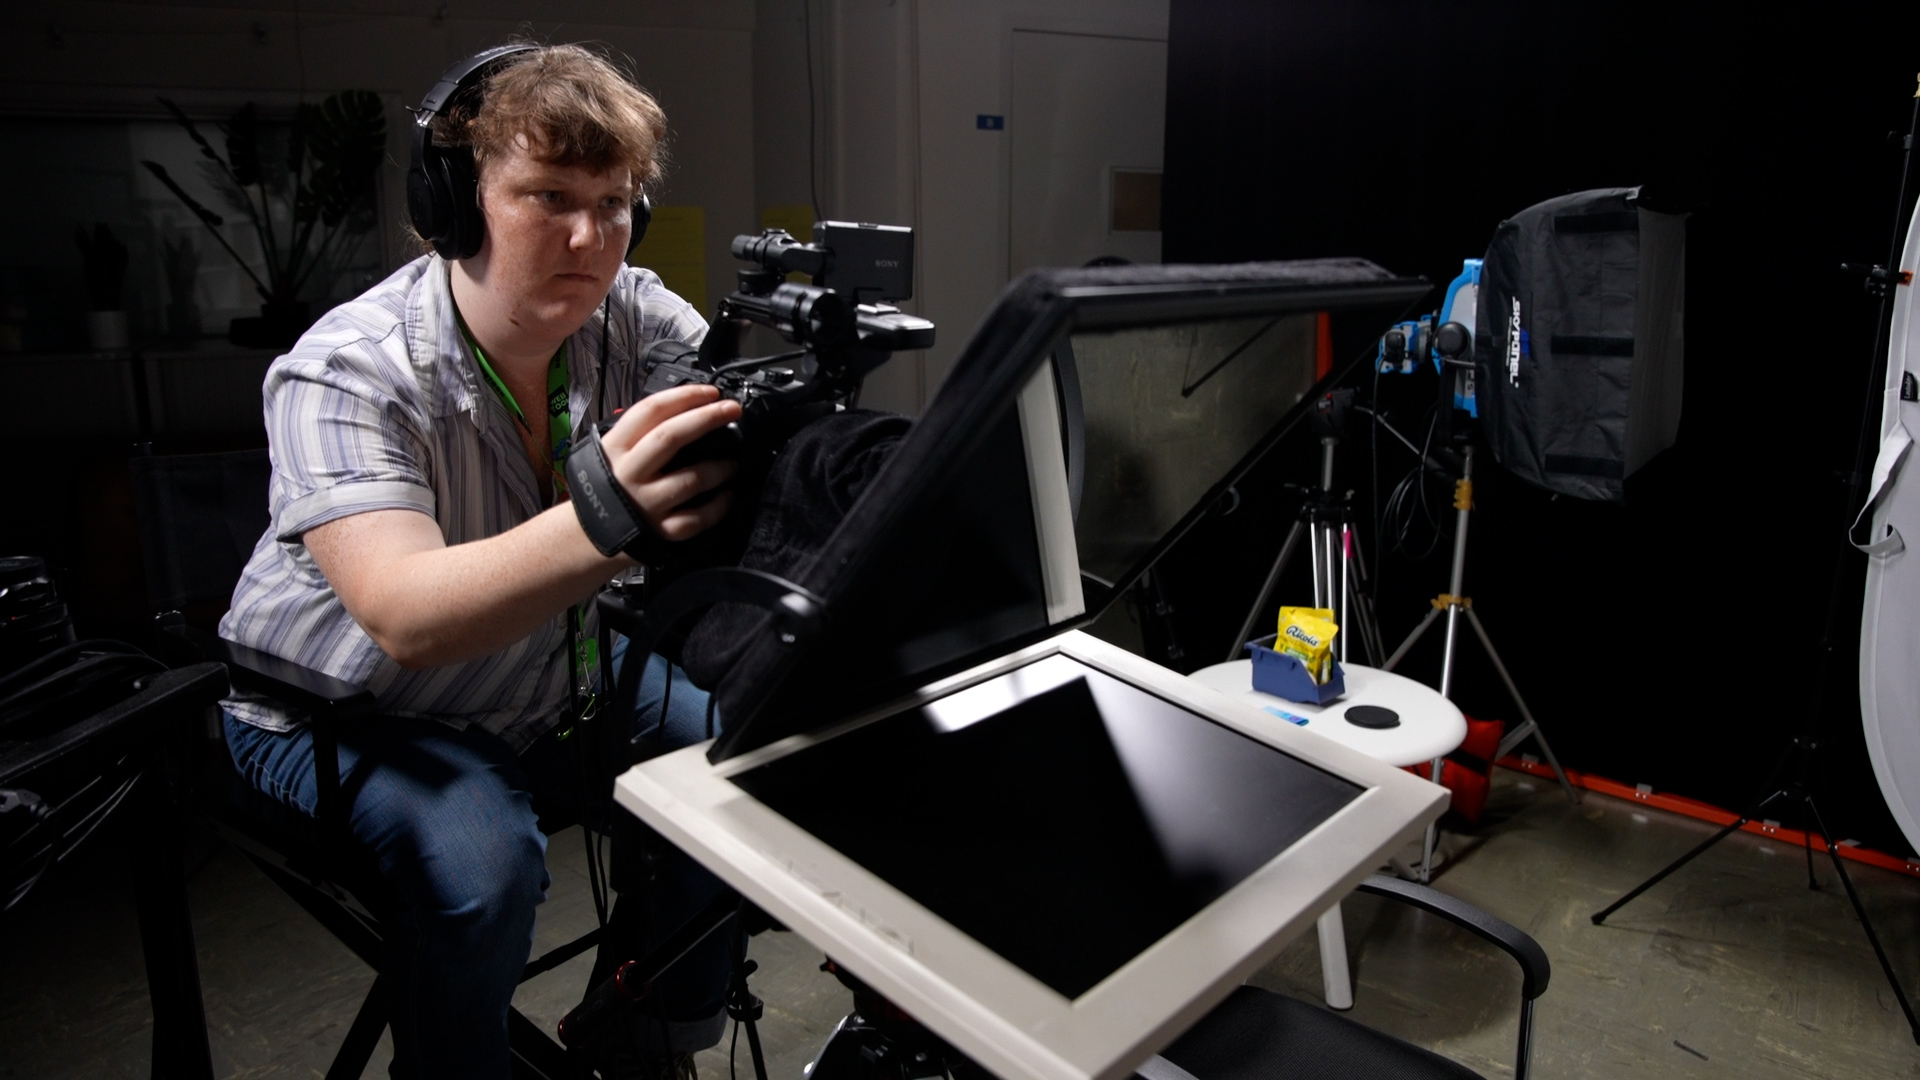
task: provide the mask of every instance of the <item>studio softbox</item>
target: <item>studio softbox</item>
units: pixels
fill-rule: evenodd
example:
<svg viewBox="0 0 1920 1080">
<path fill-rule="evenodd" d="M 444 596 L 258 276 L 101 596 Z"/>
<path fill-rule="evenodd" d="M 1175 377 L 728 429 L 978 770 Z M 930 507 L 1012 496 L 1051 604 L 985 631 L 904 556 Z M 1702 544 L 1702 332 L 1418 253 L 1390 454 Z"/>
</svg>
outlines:
<svg viewBox="0 0 1920 1080">
<path fill-rule="evenodd" d="M 1542 202 L 1499 224 L 1485 256 L 1476 312 L 1474 359 L 1480 410 L 1489 447 L 1502 466 L 1528 481 L 1560 494 L 1597 501 L 1623 502 L 1623 480 L 1676 439 L 1682 396 L 1685 215 L 1655 212 L 1642 203 L 1640 188 L 1611 188 L 1581 192 Z"/>
</svg>

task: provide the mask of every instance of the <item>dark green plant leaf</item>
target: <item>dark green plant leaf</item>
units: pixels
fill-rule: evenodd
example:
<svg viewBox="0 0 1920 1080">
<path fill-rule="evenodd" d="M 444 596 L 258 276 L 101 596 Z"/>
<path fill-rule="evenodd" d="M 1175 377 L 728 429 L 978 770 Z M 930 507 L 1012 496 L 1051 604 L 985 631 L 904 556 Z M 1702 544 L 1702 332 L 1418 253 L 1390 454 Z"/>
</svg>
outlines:
<svg viewBox="0 0 1920 1080">
<path fill-rule="evenodd" d="M 262 184 L 263 171 L 260 153 L 260 134 L 257 108 L 250 102 L 240 107 L 223 126 L 226 142 L 227 159 L 236 183 L 244 187 Z"/>
<path fill-rule="evenodd" d="M 142 164 L 178 199 L 203 223 L 221 246 L 253 281 L 263 298 L 269 298 L 269 291 L 258 275 L 234 249 L 218 228 L 224 223 L 224 219 L 195 200 L 174 180 L 163 166 L 151 160 L 143 160 Z"/>
<path fill-rule="evenodd" d="M 150 160 L 144 160 L 140 163 L 146 168 L 178 199 L 200 220 L 210 228 L 224 224 L 223 218 L 198 202 L 181 187 L 161 164 Z"/>
<path fill-rule="evenodd" d="M 195 124 L 176 103 L 164 96 L 158 99 L 199 148 L 203 156 L 218 164 L 225 170 L 227 164 L 218 154 L 205 137 L 200 134 Z"/>
</svg>

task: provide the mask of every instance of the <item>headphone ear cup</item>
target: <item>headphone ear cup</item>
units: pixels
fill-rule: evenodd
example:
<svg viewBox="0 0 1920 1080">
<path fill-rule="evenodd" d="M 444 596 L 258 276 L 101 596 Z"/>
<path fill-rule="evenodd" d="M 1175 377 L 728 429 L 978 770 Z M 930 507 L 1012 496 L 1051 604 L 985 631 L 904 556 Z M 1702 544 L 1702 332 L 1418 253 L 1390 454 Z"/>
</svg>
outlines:
<svg viewBox="0 0 1920 1080">
<path fill-rule="evenodd" d="M 437 249 L 444 229 L 444 223 L 439 212 L 441 204 L 437 197 L 426 167 L 417 164 L 409 168 L 406 180 L 406 194 L 409 217 L 412 227 L 419 236 Z"/>
<path fill-rule="evenodd" d="M 444 148 L 437 154 L 441 167 L 446 244 L 435 243 L 436 249 L 445 259 L 456 260 L 472 257 L 480 251 L 485 237 L 485 220 L 478 201 L 477 170 L 471 147 Z"/>
<path fill-rule="evenodd" d="M 627 253 L 629 259 L 644 239 L 653 215 L 653 209 L 647 196 L 643 190 L 632 211 L 632 223 L 629 246 Z"/>
</svg>

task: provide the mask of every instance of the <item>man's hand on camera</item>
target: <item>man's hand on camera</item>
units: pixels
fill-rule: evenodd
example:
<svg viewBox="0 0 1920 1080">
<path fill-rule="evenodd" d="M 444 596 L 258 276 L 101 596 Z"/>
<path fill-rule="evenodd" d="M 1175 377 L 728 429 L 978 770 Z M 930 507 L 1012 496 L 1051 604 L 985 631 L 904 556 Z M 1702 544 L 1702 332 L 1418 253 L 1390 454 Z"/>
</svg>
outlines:
<svg viewBox="0 0 1920 1080">
<path fill-rule="evenodd" d="M 706 434 L 740 418 L 740 404 L 720 397 L 717 388 L 702 385 L 681 387 L 650 395 L 627 409 L 601 440 L 615 476 L 658 534 L 669 541 L 687 540 L 722 520 L 730 504 L 730 493 L 723 492 L 695 507 L 684 506 L 690 500 L 725 483 L 737 469 L 733 461 L 709 460 L 672 472 L 661 472 L 679 451 Z"/>
</svg>

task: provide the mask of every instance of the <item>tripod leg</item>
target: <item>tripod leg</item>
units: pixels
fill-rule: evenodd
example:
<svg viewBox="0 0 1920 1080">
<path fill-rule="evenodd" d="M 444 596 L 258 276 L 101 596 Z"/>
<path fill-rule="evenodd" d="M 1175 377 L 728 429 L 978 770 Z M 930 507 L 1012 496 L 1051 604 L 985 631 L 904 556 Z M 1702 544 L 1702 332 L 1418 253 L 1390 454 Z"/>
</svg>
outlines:
<svg viewBox="0 0 1920 1080">
<path fill-rule="evenodd" d="M 1806 795 L 1804 801 L 1822 836 L 1828 854 L 1840 878 L 1888 982 L 1893 990 L 1908 1023 L 1916 1043 L 1920 1045 L 1920 1022 L 1895 972 L 1837 850 L 1811 795 Z"/>
<path fill-rule="evenodd" d="M 1538 742 L 1552 770 L 1572 803 L 1579 805 L 1580 798 L 1553 752 L 1544 734 L 1522 697 L 1477 614 L 1470 606 L 1465 609 L 1471 625 L 1523 717 L 1523 724 L 1503 739 L 1497 756 L 1502 756 L 1530 736 Z"/>
<path fill-rule="evenodd" d="M 1380 632 L 1376 613 L 1369 593 L 1370 578 L 1357 529 L 1352 535 L 1352 554 L 1361 587 L 1356 594 L 1356 612 L 1360 619 L 1359 626 L 1362 631 L 1369 664 L 1377 665 L 1387 654 Z"/>
<path fill-rule="evenodd" d="M 1242 658 L 1243 644 L 1252 639 L 1252 631 L 1262 612 L 1270 601 L 1285 568 L 1290 561 L 1307 526 L 1305 519 L 1296 519 L 1285 539 L 1258 597 L 1242 625 L 1225 659 L 1231 661 Z"/>
<path fill-rule="evenodd" d="M 1408 636 L 1382 667 L 1386 671 L 1392 671 L 1438 617 L 1442 609 L 1433 607 L 1421 622 Z"/>
<path fill-rule="evenodd" d="M 1590 917 L 1595 926 L 1601 924 L 1604 919 L 1741 827 L 1760 813 L 1770 804 L 1789 795 L 1788 789 L 1779 789 L 1764 798 L 1760 799 L 1737 819 L 1647 880 L 1607 908 Z M 1781 766 L 1776 766 L 1776 776 Z M 1783 756 L 1782 766 L 1786 760 Z"/>
<path fill-rule="evenodd" d="M 756 1080 L 768 1080 L 768 1072 L 761 1042 L 757 1029 L 757 1022 L 750 1021 L 745 1024 L 749 1045 L 751 1059 L 755 1072 Z"/>
<path fill-rule="evenodd" d="M 1600 925 L 1610 915 L 1716 844 L 1748 822 L 1750 817 L 1742 816 L 1658 872 L 1611 905 L 1590 917 L 1593 924 Z M 1785 792 L 1780 792 L 1765 801 L 1769 802 Z"/>
<path fill-rule="evenodd" d="M 1354 608 L 1356 627 L 1359 631 L 1365 659 L 1367 663 L 1376 665 L 1383 659 L 1385 650 L 1381 647 L 1377 625 L 1369 598 L 1363 593 L 1355 597 Z"/>
</svg>

